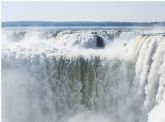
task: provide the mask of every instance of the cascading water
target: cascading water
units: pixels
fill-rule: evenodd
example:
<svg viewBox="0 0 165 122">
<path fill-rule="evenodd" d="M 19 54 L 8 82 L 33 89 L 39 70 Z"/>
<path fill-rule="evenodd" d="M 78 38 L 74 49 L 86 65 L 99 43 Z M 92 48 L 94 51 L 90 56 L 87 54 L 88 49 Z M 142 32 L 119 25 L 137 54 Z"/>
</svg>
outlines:
<svg viewBox="0 0 165 122">
<path fill-rule="evenodd" d="M 142 31 L 129 31 L 113 29 L 109 30 L 79 30 L 75 31 L 71 30 L 66 31 L 38 30 L 23 29 L 19 30 L 15 29 L 2 30 L 2 116 L 2 121 L 7 122 L 91 122 L 165 122 L 163 114 L 165 111 L 165 35 L 161 33 L 159 34 L 146 34 Z"/>
</svg>

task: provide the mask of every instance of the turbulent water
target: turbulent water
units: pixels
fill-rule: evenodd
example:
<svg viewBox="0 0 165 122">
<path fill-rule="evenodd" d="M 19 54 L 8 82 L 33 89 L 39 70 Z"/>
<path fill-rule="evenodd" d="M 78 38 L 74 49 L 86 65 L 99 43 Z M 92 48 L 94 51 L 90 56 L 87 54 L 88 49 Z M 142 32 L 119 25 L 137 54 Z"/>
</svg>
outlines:
<svg viewBox="0 0 165 122">
<path fill-rule="evenodd" d="M 114 29 L 60 30 L 25 28 L 19 29 L 15 28 L 11 29 L 2 29 L 2 121 L 5 122 L 165 122 L 164 112 L 165 114 L 165 33 L 150 32 L 143 29 Z"/>
</svg>

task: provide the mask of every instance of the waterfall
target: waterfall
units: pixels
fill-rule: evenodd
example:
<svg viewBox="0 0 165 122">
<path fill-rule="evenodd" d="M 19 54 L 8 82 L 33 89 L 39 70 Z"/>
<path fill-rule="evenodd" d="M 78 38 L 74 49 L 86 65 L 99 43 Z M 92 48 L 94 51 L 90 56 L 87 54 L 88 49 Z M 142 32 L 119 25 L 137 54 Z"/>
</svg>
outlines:
<svg viewBox="0 0 165 122">
<path fill-rule="evenodd" d="M 165 100 L 165 73 L 165 40 L 164 35 L 158 35 L 160 34 L 155 35 L 145 35 L 141 36 L 136 39 L 134 44 L 130 46 L 132 47 L 131 52 L 133 51 L 133 55 L 130 53 L 132 55 L 132 59 L 136 60 L 136 75 L 134 81 L 137 86 L 139 90 L 138 91 L 144 98 L 144 105 L 145 109 L 149 114 L 149 122 L 161 122 L 165 121 L 165 119 L 162 114 L 164 113 L 165 108 L 164 104 Z"/>
<path fill-rule="evenodd" d="M 2 120 L 5 122 L 17 121 L 16 122 L 97 122 L 124 122 L 164 122 L 165 118 L 160 113 L 164 113 L 165 103 L 165 38 L 164 34 L 142 34 L 145 33 L 141 31 L 109 30 L 80 30 L 76 31 L 70 30 L 66 31 L 30 30 L 16 30 L 3 30 L 2 34 L 3 36 L 2 45 L 3 43 L 2 54 Z"/>
</svg>

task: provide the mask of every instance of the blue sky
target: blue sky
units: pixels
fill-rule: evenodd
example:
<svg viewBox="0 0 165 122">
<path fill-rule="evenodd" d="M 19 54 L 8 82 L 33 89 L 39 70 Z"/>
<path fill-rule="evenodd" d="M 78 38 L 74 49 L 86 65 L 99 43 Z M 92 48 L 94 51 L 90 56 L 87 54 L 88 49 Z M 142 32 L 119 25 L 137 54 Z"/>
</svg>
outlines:
<svg viewBox="0 0 165 122">
<path fill-rule="evenodd" d="M 138 21 L 136 22 L 145 21 L 165 21 L 165 2 L 2 2 L 2 21 L 31 21 L 29 20 L 36 21 Z"/>
</svg>

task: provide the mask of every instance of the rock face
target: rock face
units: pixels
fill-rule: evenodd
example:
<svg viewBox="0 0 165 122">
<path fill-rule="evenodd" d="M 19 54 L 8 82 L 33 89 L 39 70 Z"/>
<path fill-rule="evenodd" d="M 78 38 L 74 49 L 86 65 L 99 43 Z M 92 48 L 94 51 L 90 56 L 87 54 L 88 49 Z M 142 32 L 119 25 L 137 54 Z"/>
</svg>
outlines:
<svg viewBox="0 0 165 122">
<path fill-rule="evenodd" d="M 95 35 L 96 37 L 96 47 L 100 48 L 104 48 L 105 47 L 104 40 L 102 39 L 103 38 L 97 35 Z"/>
</svg>

